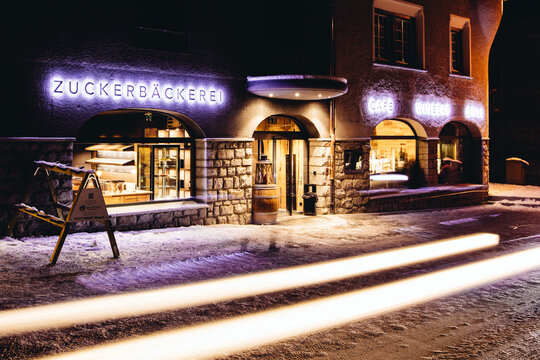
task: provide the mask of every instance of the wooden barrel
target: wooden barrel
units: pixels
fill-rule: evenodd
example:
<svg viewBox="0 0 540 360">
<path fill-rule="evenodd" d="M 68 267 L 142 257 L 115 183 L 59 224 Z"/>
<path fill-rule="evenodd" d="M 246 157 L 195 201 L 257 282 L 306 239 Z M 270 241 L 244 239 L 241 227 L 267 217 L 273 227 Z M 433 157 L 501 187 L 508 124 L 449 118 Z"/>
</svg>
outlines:
<svg viewBox="0 0 540 360">
<path fill-rule="evenodd" d="M 276 184 L 256 184 L 253 186 L 252 203 L 252 210 L 253 208 L 252 220 L 254 224 L 275 224 L 277 220 L 279 204 L 279 190 Z"/>
</svg>

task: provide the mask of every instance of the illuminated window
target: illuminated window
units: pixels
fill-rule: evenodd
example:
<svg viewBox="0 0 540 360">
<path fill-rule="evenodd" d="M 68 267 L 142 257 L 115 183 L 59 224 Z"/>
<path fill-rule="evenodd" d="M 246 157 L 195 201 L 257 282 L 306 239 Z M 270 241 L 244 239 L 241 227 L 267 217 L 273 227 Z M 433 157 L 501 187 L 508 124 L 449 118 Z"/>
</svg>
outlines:
<svg viewBox="0 0 540 360">
<path fill-rule="evenodd" d="M 374 0 L 374 7 L 373 29 L 374 33 L 374 58 L 375 62 L 385 64 L 416 68 L 423 68 L 424 48 L 424 37 L 423 10 L 421 6 L 400 1 L 390 0 Z"/>
<path fill-rule="evenodd" d="M 155 112 L 125 109 L 121 110 L 104 112 L 93 117 L 82 127 L 79 136 L 80 142 L 74 145 L 73 165 L 97 170 L 106 205 L 133 203 L 155 200 L 174 200 L 192 197 L 193 163 L 192 157 L 193 141 L 182 122 L 176 118 Z M 74 189 L 78 188 L 78 184 L 74 184 Z"/>
<path fill-rule="evenodd" d="M 471 75 L 470 53 L 470 21 L 468 19 L 453 15 L 450 15 L 450 39 L 449 37 L 450 44 L 450 73 L 453 74 L 469 76 Z"/>
<path fill-rule="evenodd" d="M 370 163 L 370 174 L 394 173 L 407 174 L 416 159 L 417 137 L 415 131 L 405 122 L 398 120 L 385 120 L 378 124 L 374 131 L 371 142 Z"/>
</svg>

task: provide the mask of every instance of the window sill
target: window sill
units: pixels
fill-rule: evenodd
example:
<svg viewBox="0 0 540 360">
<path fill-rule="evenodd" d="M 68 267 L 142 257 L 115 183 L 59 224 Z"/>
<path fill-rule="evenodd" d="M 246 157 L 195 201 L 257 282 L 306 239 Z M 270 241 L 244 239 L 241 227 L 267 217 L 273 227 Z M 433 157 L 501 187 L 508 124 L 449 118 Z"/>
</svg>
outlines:
<svg viewBox="0 0 540 360">
<path fill-rule="evenodd" d="M 168 212 L 199 209 L 208 208 L 208 205 L 194 202 L 196 201 L 184 200 L 176 200 L 178 201 L 162 202 L 150 202 L 140 203 L 124 204 L 121 206 L 107 206 L 107 210 L 110 216 L 113 217 L 150 213 L 163 212 Z"/>
<path fill-rule="evenodd" d="M 376 67 L 386 68 L 400 70 L 410 71 L 422 73 L 427 73 L 427 70 L 423 69 L 419 69 L 410 67 L 407 67 L 395 65 L 386 64 L 374 62 L 372 64 Z"/>
<path fill-rule="evenodd" d="M 461 78 L 462 79 L 472 80 L 474 78 L 472 77 L 467 75 L 453 74 L 449 74 L 449 77 Z"/>
</svg>

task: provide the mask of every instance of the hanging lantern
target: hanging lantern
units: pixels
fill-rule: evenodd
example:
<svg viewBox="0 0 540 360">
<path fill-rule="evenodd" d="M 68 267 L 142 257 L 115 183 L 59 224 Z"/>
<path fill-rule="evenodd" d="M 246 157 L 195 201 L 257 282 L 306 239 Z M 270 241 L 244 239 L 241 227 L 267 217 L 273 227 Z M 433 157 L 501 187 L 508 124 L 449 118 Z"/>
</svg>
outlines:
<svg viewBox="0 0 540 360">
<path fill-rule="evenodd" d="M 268 160 L 266 155 L 262 155 L 260 160 L 256 162 L 255 179 L 255 184 L 275 184 L 273 173 L 272 161 Z"/>
</svg>

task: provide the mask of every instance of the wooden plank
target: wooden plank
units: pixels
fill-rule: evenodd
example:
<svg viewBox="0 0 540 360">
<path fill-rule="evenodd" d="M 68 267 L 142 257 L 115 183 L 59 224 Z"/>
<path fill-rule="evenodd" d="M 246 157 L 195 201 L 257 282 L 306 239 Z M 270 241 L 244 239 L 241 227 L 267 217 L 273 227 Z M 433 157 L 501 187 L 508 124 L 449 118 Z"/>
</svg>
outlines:
<svg viewBox="0 0 540 360">
<path fill-rule="evenodd" d="M 22 212 L 26 213 L 30 215 L 57 226 L 62 227 L 64 226 L 65 222 L 65 221 L 61 219 L 51 215 L 47 214 L 44 212 L 28 205 L 24 204 L 15 204 L 15 208 L 16 207 Z"/>
<path fill-rule="evenodd" d="M 91 169 L 84 169 L 70 166 L 62 164 L 43 161 L 35 161 L 39 168 L 69 175 L 76 176 L 83 176 L 88 173 L 95 173 L 95 171 Z"/>
</svg>

